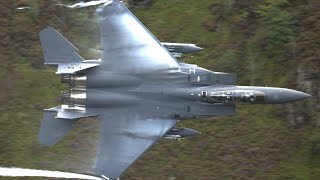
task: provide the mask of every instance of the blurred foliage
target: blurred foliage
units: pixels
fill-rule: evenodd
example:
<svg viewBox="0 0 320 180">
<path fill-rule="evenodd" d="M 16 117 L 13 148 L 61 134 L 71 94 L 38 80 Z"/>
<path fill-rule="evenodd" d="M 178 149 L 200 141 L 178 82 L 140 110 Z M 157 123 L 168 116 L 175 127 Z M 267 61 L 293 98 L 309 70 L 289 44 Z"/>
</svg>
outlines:
<svg viewBox="0 0 320 180">
<path fill-rule="evenodd" d="M 262 21 L 262 28 L 264 28 L 265 37 L 264 38 L 266 42 L 264 46 L 267 51 L 277 50 L 281 50 L 283 46 L 287 43 L 291 42 L 295 37 L 297 27 L 296 25 L 297 21 L 294 15 L 284 8 L 290 4 L 287 0 L 267 0 L 264 5 L 259 5 L 256 11 Z"/>
<path fill-rule="evenodd" d="M 131 0 L 127 2 L 134 13 L 159 40 L 170 42 L 195 43 L 206 50 L 181 59 L 189 63 L 194 63 L 210 70 L 237 73 L 239 85 L 253 85 L 286 87 L 304 91 L 313 95 L 312 99 L 302 102 L 273 106 L 267 105 L 239 106 L 235 117 L 214 117 L 202 120 L 180 122 L 182 126 L 193 128 L 202 131 L 201 135 L 180 141 L 162 140 L 132 167 L 128 169 L 123 179 L 282 179 L 312 179 L 317 180 L 320 176 L 319 146 L 320 142 L 320 95 L 319 86 L 320 53 L 319 49 L 320 39 L 320 2 L 316 0 L 205 0 L 198 1 L 190 0 Z M 11 166 L 79 172 L 87 172 L 94 163 L 98 124 L 94 119 L 85 119 L 80 122 L 75 130 L 52 148 L 46 148 L 38 145 L 37 136 L 42 116 L 42 109 L 59 105 L 59 92 L 65 88 L 59 81 L 59 77 L 54 74 L 55 68 L 43 66 L 43 58 L 38 37 L 39 30 L 51 26 L 58 30 L 79 49 L 82 56 L 88 59 L 97 57 L 89 48 L 100 49 L 99 30 L 93 7 L 82 9 L 70 9 L 54 5 L 57 1 L 25 0 L 1 1 L 0 13 L 0 166 Z M 30 7 L 30 9 L 18 10 L 17 7 Z M 64 3 L 73 3 L 77 0 L 64 1 Z"/>
<path fill-rule="evenodd" d="M 130 7 L 141 8 L 143 8 L 151 6 L 153 1 L 151 0 L 128 0 L 128 2 L 127 2 Z"/>
</svg>

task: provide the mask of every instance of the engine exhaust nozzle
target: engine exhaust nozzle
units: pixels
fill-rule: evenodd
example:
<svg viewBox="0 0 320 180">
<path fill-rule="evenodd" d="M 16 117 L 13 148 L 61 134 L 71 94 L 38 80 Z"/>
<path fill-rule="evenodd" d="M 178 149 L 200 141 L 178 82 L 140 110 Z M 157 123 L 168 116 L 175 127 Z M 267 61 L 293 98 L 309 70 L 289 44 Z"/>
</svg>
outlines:
<svg viewBox="0 0 320 180">
<path fill-rule="evenodd" d="M 61 94 L 61 100 L 65 103 L 69 105 L 84 106 L 85 106 L 86 100 L 86 91 L 82 90 L 74 89 L 73 89 L 66 91 L 62 91 Z"/>
<path fill-rule="evenodd" d="M 86 88 L 87 80 L 87 79 L 86 75 L 81 74 L 78 74 L 74 75 L 62 75 L 61 78 L 61 83 L 68 84 L 72 87 L 82 88 Z"/>
</svg>

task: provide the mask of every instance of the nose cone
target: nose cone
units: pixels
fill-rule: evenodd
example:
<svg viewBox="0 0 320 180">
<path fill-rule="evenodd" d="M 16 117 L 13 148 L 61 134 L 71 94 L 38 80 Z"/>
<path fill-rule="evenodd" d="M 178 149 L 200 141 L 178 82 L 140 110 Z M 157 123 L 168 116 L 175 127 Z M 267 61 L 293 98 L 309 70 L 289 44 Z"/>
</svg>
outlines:
<svg viewBox="0 0 320 180">
<path fill-rule="evenodd" d="M 310 95 L 299 91 L 289 89 L 281 88 L 271 88 L 266 92 L 267 100 L 266 98 L 266 103 L 275 104 L 285 103 L 297 101 L 306 99 L 311 97 Z"/>
<path fill-rule="evenodd" d="M 303 92 L 292 90 L 291 91 L 289 95 L 288 93 L 288 97 L 290 101 L 297 101 L 306 99 L 311 97 L 312 96 L 308 94 Z"/>
</svg>

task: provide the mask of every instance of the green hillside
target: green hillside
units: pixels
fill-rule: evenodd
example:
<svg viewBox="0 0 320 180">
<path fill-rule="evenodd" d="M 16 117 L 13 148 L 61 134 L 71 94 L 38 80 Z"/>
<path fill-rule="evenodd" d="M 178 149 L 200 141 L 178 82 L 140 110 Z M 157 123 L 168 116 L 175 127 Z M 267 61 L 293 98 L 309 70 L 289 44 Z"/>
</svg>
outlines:
<svg viewBox="0 0 320 180">
<path fill-rule="evenodd" d="M 210 70 L 237 73 L 238 85 L 273 86 L 291 88 L 312 94 L 312 98 L 305 101 L 281 105 L 238 105 L 237 115 L 232 117 L 218 117 L 181 122 L 181 126 L 199 130 L 203 134 L 182 141 L 162 140 L 125 172 L 123 179 L 138 180 L 145 179 L 195 180 L 256 179 L 281 180 L 285 179 L 296 180 L 318 180 L 320 176 L 320 86 L 320 2 L 315 0 L 136 0 L 127 2 L 133 12 L 160 41 L 188 43 L 194 43 L 206 49 L 201 52 L 187 56 L 181 59 L 188 63 L 194 63 Z M 60 84 L 60 77 L 54 74 L 55 68 L 43 66 L 43 58 L 38 37 L 39 31 L 48 26 L 54 27 L 81 50 L 80 54 L 87 59 L 97 57 L 88 48 L 99 48 L 98 25 L 95 18 L 94 7 L 83 9 L 69 9 L 54 5 L 55 1 L 32 0 L 13 0 L 0 2 L 0 167 L 16 167 L 81 172 L 88 172 L 94 161 L 99 125 L 96 119 L 85 119 L 79 122 L 76 129 L 53 147 L 49 148 L 40 146 L 36 140 L 42 116 L 42 110 L 60 104 L 59 93 L 67 87 Z M 31 8 L 21 10 L 15 9 L 25 5 Z M 15 179 L 43 179 L 41 178 L 11 178 Z M 76 1 L 62 1 L 66 3 L 71 3 Z"/>
</svg>

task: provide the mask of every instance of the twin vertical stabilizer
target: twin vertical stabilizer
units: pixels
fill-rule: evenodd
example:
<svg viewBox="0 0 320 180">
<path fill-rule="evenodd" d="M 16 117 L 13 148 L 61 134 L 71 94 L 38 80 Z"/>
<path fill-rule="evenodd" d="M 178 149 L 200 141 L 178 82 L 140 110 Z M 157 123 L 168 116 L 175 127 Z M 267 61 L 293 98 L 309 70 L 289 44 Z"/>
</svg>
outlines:
<svg viewBox="0 0 320 180">
<path fill-rule="evenodd" d="M 77 53 L 78 49 L 65 38 L 61 34 L 51 27 L 42 30 L 39 34 L 42 48 L 45 62 L 45 64 L 59 65 L 56 74 L 73 74 L 77 72 L 77 71 L 81 71 L 93 67 L 100 65 L 97 63 L 83 61 L 85 60 Z"/>
<path fill-rule="evenodd" d="M 67 76 L 70 74 L 74 74 L 83 70 L 100 65 L 98 61 L 86 61 L 77 53 L 78 49 L 59 33 L 54 29 L 50 27 L 42 30 L 39 34 L 45 62 L 45 64 L 58 65 L 58 69 L 56 74 L 61 74 Z M 39 136 L 40 143 L 47 146 L 51 146 L 62 138 L 73 129 L 73 125 L 80 119 L 78 118 L 86 117 L 95 116 L 95 114 L 88 113 L 85 108 L 64 105 L 44 110 L 44 116 L 41 125 Z"/>
</svg>

